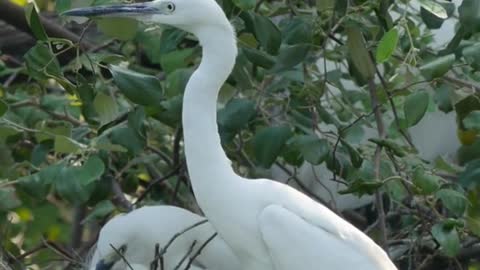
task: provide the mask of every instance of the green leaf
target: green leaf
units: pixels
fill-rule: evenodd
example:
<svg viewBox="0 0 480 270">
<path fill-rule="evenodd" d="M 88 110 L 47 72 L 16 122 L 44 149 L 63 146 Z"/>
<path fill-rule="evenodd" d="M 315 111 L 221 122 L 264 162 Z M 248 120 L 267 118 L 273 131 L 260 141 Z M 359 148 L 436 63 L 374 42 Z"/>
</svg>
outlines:
<svg viewBox="0 0 480 270">
<path fill-rule="evenodd" d="M 26 20 L 35 37 L 39 40 L 46 41 L 48 40 L 48 37 L 42 24 L 41 23 L 40 18 L 35 8 L 35 7 L 34 3 L 31 3 L 26 6 L 25 11 Z"/>
<path fill-rule="evenodd" d="M 62 162 L 56 176 L 54 179 L 55 189 L 62 198 L 74 204 L 79 203 L 85 203 L 90 197 L 93 191 L 94 186 L 89 184 L 97 180 L 102 176 L 105 170 L 105 166 L 102 160 L 98 157 L 94 155 L 89 157 L 82 166 L 67 166 Z"/>
<path fill-rule="evenodd" d="M 117 103 L 115 99 L 110 95 L 104 94 L 103 92 L 99 92 L 95 97 L 94 101 L 93 102 L 93 106 L 98 115 L 100 119 L 100 122 L 102 126 L 111 122 L 116 119 L 119 115 L 119 112 Z"/>
<path fill-rule="evenodd" d="M 478 131 L 480 131 L 480 110 L 474 110 L 476 111 L 471 111 L 462 121 L 464 126 L 466 129 L 470 129 Z"/>
<path fill-rule="evenodd" d="M 255 13 L 254 26 L 255 24 L 255 38 L 259 41 L 261 45 L 268 53 L 272 55 L 276 55 L 280 47 L 281 43 L 281 33 L 277 26 L 267 17 L 262 16 Z"/>
<path fill-rule="evenodd" d="M 376 59 L 377 63 L 382 63 L 386 61 L 390 58 L 394 51 L 397 46 L 397 45 L 399 38 L 398 30 L 395 28 L 390 29 L 387 33 L 386 32 L 380 41 L 376 52 Z"/>
<path fill-rule="evenodd" d="M 389 139 L 385 139 L 369 138 L 368 140 L 389 150 L 392 151 L 393 154 L 399 157 L 404 157 L 406 154 L 404 150 L 402 148 L 396 141 Z"/>
<path fill-rule="evenodd" d="M 55 138 L 56 135 L 60 135 L 68 137 L 71 137 L 72 126 L 73 125 L 68 122 L 60 121 L 47 121 L 49 120 L 40 122 L 36 125 L 36 129 L 37 129 L 43 132 L 39 132 L 35 133 L 35 136 L 38 142 L 42 142 L 46 140 L 50 140 Z"/>
<path fill-rule="evenodd" d="M 289 142 L 294 148 L 298 149 L 305 160 L 314 165 L 318 165 L 325 161 L 328 156 L 330 150 L 330 146 L 327 139 L 321 139 L 314 135 L 303 135 L 297 136 L 292 138 Z"/>
<path fill-rule="evenodd" d="M 178 69 L 167 75 L 166 83 L 165 98 L 169 98 L 183 94 L 189 79 L 192 73 L 192 69 Z"/>
<path fill-rule="evenodd" d="M 110 200 L 104 200 L 95 205 L 94 209 L 90 212 L 90 213 L 83 221 L 83 223 L 87 223 L 90 221 L 104 218 L 108 215 L 115 210 L 115 206 L 113 204 Z"/>
<path fill-rule="evenodd" d="M 430 29 L 439 29 L 442 25 L 445 20 L 444 18 L 440 18 L 436 15 L 428 10 L 422 7 L 421 6 L 420 15 L 421 17 L 426 26 Z M 456 8 L 455 3 L 447 2 L 439 2 L 441 3 L 437 3 L 442 6 L 446 11 L 448 17 L 452 16 Z"/>
<path fill-rule="evenodd" d="M 313 32 L 314 27 L 311 21 L 302 17 L 294 17 L 290 20 L 289 20 L 285 26 L 281 27 L 282 31 L 283 42 L 288 45 L 301 44 L 307 44 L 312 42 Z"/>
<path fill-rule="evenodd" d="M 467 188 L 477 187 L 480 183 L 480 159 L 476 159 L 471 161 L 467 163 L 465 169 L 459 176 L 459 183 L 463 186 Z"/>
<path fill-rule="evenodd" d="M 341 190 L 338 191 L 339 194 L 348 194 L 352 193 L 360 195 L 364 195 L 367 194 L 372 195 L 376 193 L 374 192 L 377 192 L 379 188 L 381 188 L 384 183 L 380 181 L 371 181 L 355 180 L 349 184 L 348 188 Z"/>
<path fill-rule="evenodd" d="M 441 4 L 437 3 L 432 0 L 419 0 L 421 6 L 425 9 L 432 14 L 433 14 L 439 18 L 443 19 L 447 19 L 448 17 L 447 11 L 446 10 Z"/>
<path fill-rule="evenodd" d="M 316 0 L 316 7 L 319 12 L 324 12 L 329 10 L 333 10 L 335 6 L 335 0 Z"/>
<path fill-rule="evenodd" d="M 422 90 L 415 93 L 409 95 L 406 99 L 404 105 L 404 112 L 406 119 L 408 128 L 418 124 L 425 114 L 427 110 L 429 102 L 429 94 L 425 91 Z"/>
<path fill-rule="evenodd" d="M 56 135 L 58 136 L 55 136 L 54 144 L 54 148 L 55 152 L 59 153 L 63 153 L 67 154 L 74 153 L 81 149 L 85 149 L 87 147 L 86 146 L 68 137 L 60 135 Z"/>
<path fill-rule="evenodd" d="M 170 73 L 178 69 L 185 68 L 186 66 L 187 68 L 190 63 L 189 59 L 191 59 L 194 54 L 195 50 L 194 48 L 186 48 L 188 49 L 177 50 L 167 53 L 161 56 L 160 63 L 165 72 Z"/>
<path fill-rule="evenodd" d="M 442 224 L 435 224 L 431 230 L 432 235 L 436 241 L 440 244 L 442 252 L 446 255 L 450 257 L 455 257 L 458 253 L 460 249 L 460 241 L 458 233 L 455 227 L 451 228 Z"/>
<path fill-rule="evenodd" d="M 94 155 L 90 156 L 88 160 L 80 167 L 73 167 L 72 169 L 75 173 L 76 179 L 83 185 L 87 185 L 94 181 L 99 180 L 99 179 L 103 174 L 105 170 L 105 166 L 103 162 L 98 156 Z"/>
<path fill-rule="evenodd" d="M 10 187 L 6 187 L 8 188 L 1 188 L 0 191 L 0 211 L 3 212 L 16 208 L 22 205 L 22 203 L 18 198 L 16 194 L 15 189 Z M 4 184 L 4 182 L 0 182 L 0 185 Z"/>
<path fill-rule="evenodd" d="M 61 169 L 65 165 L 62 163 L 53 165 L 43 168 L 40 172 L 19 178 L 17 186 L 21 190 L 25 192 L 32 197 L 40 200 L 44 200 L 51 188 L 51 186 L 59 177 Z"/>
<path fill-rule="evenodd" d="M 474 33 L 480 30 L 480 1 L 476 0 L 463 0 L 459 8 L 458 7 L 460 24 L 468 31 Z"/>
<path fill-rule="evenodd" d="M 7 104 L 2 100 L 0 100 L 0 118 L 3 117 L 8 110 L 9 106 L 8 108 L 8 104 Z"/>
<path fill-rule="evenodd" d="M 358 28 L 349 27 L 347 30 L 347 44 L 350 56 L 353 64 L 360 73 L 365 81 L 374 78 L 375 72 L 375 67 L 372 61 L 369 53 L 365 45 L 365 41 L 361 32 Z"/>
<path fill-rule="evenodd" d="M 455 55 L 453 54 L 437 57 L 433 60 L 425 64 L 420 67 L 420 70 L 425 79 L 430 80 L 437 78 L 442 76 L 450 70 L 453 65 L 455 61 Z"/>
<path fill-rule="evenodd" d="M 295 44 L 297 45 L 282 47 L 277 58 L 277 62 L 275 66 L 272 71 L 277 72 L 286 70 L 290 69 L 303 62 L 308 54 L 310 49 L 310 45 L 306 44 Z"/>
<path fill-rule="evenodd" d="M 273 164 L 280 153 L 281 153 L 282 149 L 290 137 L 292 136 L 292 132 L 288 126 L 280 126 L 276 127 L 270 127 L 264 128 L 255 134 L 253 140 L 254 152 L 256 159 L 261 166 L 265 168 L 269 168 Z"/>
<path fill-rule="evenodd" d="M 461 193 L 455 190 L 449 189 L 442 189 L 438 191 L 437 190 L 436 197 L 441 200 L 444 206 L 457 216 L 463 216 L 464 213 L 467 205 L 467 198 Z"/>
<path fill-rule="evenodd" d="M 471 190 L 468 194 L 468 205 L 466 218 L 467 224 L 468 229 L 474 234 L 478 237 L 480 237 L 480 189 L 475 189 L 477 190 Z"/>
<path fill-rule="evenodd" d="M 463 49 L 462 54 L 468 64 L 469 63 L 476 71 L 480 70 L 480 43 L 479 45 L 478 43 L 471 46 L 469 46 Z"/>
<path fill-rule="evenodd" d="M 114 38 L 124 41 L 131 40 L 135 38 L 137 31 L 138 23 L 136 20 L 129 18 L 102 18 L 97 20 L 97 24 L 99 29 L 108 36 Z"/>
<path fill-rule="evenodd" d="M 114 152 L 128 152 L 128 150 L 124 147 L 120 145 L 114 144 L 113 144 L 107 140 L 109 139 L 103 139 L 105 140 L 100 140 L 97 142 L 93 143 L 93 147 L 94 147 L 99 150 L 109 151 Z"/>
<path fill-rule="evenodd" d="M 123 94 L 134 103 L 146 106 L 159 106 L 163 99 L 163 93 L 162 88 L 160 82 L 156 77 L 139 73 L 117 66 L 109 66 L 109 68 L 113 76 L 115 82 L 118 87 Z"/>
<path fill-rule="evenodd" d="M 128 126 L 131 130 L 135 131 L 137 136 L 144 139 L 146 136 L 145 126 L 144 123 L 146 116 L 145 112 L 144 107 L 138 106 L 133 110 L 129 112 L 128 117 Z"/>
<path fill-rule="evenodd" d="M 139 152 L 143 150 L 146 144 L 145 140 L 137 135 L 137 133 L 130 128 L 126 127 L 120 127 L 111 132 L 111 140 L 113 144 L 119 145 L 125 147 L 128 151 L 134 155 L 138 154 Z"/>
<path fill-rule="evenodd" d="M 61 13 L 70 9 L 71 9 L 71 1 L 73 0 L 56 0 L 55 3 L 55 9 L 57 13 Z"/>
<path fill-rule="evenodd" d="M 223 109 L 219 110 L 218 115 L 218 123 L 222 128 L 234 133 L 238 132 L 240 129 L 244 128 L 256 113 L 256 107 L 255 102 L 247 99 L 232 99 Z"/>
<path fill-rule="evenodd" d="M 413 177 L 413 181 L 414 185 L 418 188 L 419 193 L 425 195 L 429 195 L 437 191 L 440 187 L 440 177 L 428 173 L 421 167 L 417 167 L 414 173 Z"/>
<path fill-rule="evenodd" d="M 249 10 L 254 8 L 256 4 L 256 0 L 233 0 L 233 3 L 238 7 L 243 10 Z"/>
<path fill-rule="evenodd" d="M 39 42 L 27 52 L 25 56 L 26 64 L 30 76 L 31 76 L 39 80 L 45 80 L 53 76 L 58 77 L 62 77 L 62 73 L 59 62 L 54 54 L 52 53 L 47 45 L 41 42 Z"/>
<path fill-rule="evenodd" d="M 269 70 L 271 68 L 275 65 L 276 59 L 271 56 L 260 51 L 255 49 L 244 47 L 246 48 L 242 48 L 243 51 L 248 60 L 254 64 Z"/>
<path fill-rule="evenodd" d="M 360 168 L 363 162 L 363 160 L 360 154 L 357 149 L 356 149 L 344 139 L 341 139 L 341 141 L 342 145 L 346 148 L 350 156 L 351 161 L 353 166 L 356 168 Z"/>
</svg>

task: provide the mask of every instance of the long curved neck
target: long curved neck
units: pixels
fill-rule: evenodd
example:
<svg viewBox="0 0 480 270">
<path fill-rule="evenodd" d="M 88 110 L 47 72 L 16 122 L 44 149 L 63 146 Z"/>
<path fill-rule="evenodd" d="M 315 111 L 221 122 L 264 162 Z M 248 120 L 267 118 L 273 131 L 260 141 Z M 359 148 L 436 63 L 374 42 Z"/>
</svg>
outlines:
<svg viewBox="0 0 480 270">
<path fill-rule="evenodd" d="M 192 75 L 186 87 L 183 105 L 183 125 L 186 160 L 194 191 L 197 196 L 212 193 L 212 188 L 217 187 L 231 179 L 234 174 L 230 161 L 222 148 L 217 125 L 217 98 L 221 87 L 233 69 L 237 53 L 236 40 L 233 29 L 213 28 L 203 28 L 195 33 L 201 42 L 203 56 L 200 65 Z M 215 179 L 222 179 L 222 183 L 217 183 Z"/>
</svg>

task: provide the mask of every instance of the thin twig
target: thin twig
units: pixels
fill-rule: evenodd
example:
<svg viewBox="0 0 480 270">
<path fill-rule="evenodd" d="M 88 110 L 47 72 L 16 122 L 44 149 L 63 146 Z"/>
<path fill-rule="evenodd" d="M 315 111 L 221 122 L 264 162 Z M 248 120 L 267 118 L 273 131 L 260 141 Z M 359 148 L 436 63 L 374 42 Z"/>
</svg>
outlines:
<svg viewBox="0 0 480 270">
<path fill-rule="evenodd" d="M 123 192 L 119 183 L 116 179 L 112 178 L 111 180 L 112 190 L 114 194 L 114 198 L 112 200 L 122 207 L 128 210 L 129 211 L 133 210 L 133 206 L 134 206 L 131 202 L 127 200 Z"/>
<path fill-rule="evenodd" d="M 178 173 L 182 166 L 182 164 L 181 164 L 175 168 L 170 172 L 164 176 L 155 180 L 150 183 L 146 189 L 138 198 L 134 204 L 134 205 L 138 205 L 141 201 L 143 201 L 147 194 L 150 193 L 154 186 L 155 186 L 167 180 L 172 177 Z"/>
<path fill-rule="evenodd" d="M 464 87 L 475 90 L 476 92 L 480 92 L 480 85 L 473 83 L 475 82 L 470 82 L 465 80 L 459 79 L 455 77 L 447 75 L 446 75 L 442 77 L 444 80 L 458 85 Z"/>
<path fill-rule="evenodd" d="M 161 151 L 157 149 L 152 146 L 147 146 L 147 149 L 153 152 L 159 156 L 168 166 L 172 166 L 173 164 L 173 162 L 170 157 Z"/>
<path fill-rule="evenodd" d="M 133 268 L 128 261 L 120 251 L 115 247 L 111 244 L 110 243 L 110 247 L 116 252 L 127 265 L 130 269 L 130 270 L 134 270 Z"/>
<path fill-rule="evenodd" d="M 309 196 L 313 198 L 324 205 L 328 207 L 329 207 L 329 204 L 319 196 L 311 191 L 308 187 L 305 186 L 305 185 L 296 175 L 292 174 L 292 172 L 282 164 L 278 162 L 275 163 L 275 164 L 286 173 L 288 174 L 290 179 L 293 179 L 296 184 Z"/>
<path fill-rule="evenodd" d="M 190 259 L 186 268 L 184 269 L 187 270 L 191 267 L 191 266 L 194 260 L 200 255 L 203 250 L 208 244 L 209 243 L 216 237 L 218 233 L 215 232 L 215 233 L 204 242 L 196 252 Z"/>
<path fill-rule="evenodd" d="M 181 266 L 193 251 L 195 244 L 196 246 L 197 241 L 195 239 L 190 246 L 187 252 L 182 258 L 174 269 L 175 270 L 179 270 Z"/>
<path fill-rule="evenodd" d="M 372 107 L 374 107 L 374 113 L 377 126 L 378 135 L 380 139 L 385 138 L 385 127 L 383 122 L 382 115 L 380 108 L 376 91 L 376 86 L 373 78 L 368 81 L 368 85 L 370 94 Z M 384 208 L 382 195 L 379 189 L 375 194 L 375 200 L 376 206 L 378 213 L 378 221 L 380 232 L 380 246 L 386 250 L 387 245 L 386 218 Z M 380 171 L 381 159 L 382 147 L 377 144 L 374 156 L 374 167 L 375 177 L 376 181 L 379 181 L 381 177 Z"/>
<path fill-rule="evenodd" d="M 85 217 L 86 213 L 86 206 L 83 204 L 79 205 L 75 205 L 73 212 L 73 217 L 71 235 L 71 245 L 72 249 L 76 249 L 80 246 L 83 234 L 83 225 L 82 221 Z"/>
<path fill-rule="evenodd" d="M 191 230 L 199 226 L 208 222 L 207 218 L 206 220 L 205 218 L 204 220 L 197 222 L 192 225 L 187 227 L 181 231 L 172 236 L 172 237 L 167 243 L 161 250 L 159 254 L 160 257 L 163 257 L 167 250 L 170 246 L 177 238 L 190 230 Z"/>
</svg>

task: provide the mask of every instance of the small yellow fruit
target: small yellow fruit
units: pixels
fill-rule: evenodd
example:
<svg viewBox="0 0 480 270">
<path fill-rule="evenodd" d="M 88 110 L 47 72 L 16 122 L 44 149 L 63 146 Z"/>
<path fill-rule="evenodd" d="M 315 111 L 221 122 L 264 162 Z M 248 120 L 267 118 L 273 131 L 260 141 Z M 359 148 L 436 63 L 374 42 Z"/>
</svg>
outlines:
<svg viewBox="0 0 480 270">
<path fill-rule="evenodd" d="M 9 1 L 19 6 L 26 6 L 28 4 L 28 0 L 11 0 Z"/>
<path fill-rule="evenodd" d="M 463 145 L 472 145 L 475 141 L 477 137 L 478 132 L 473 130 L 465 130 L 457 129 L 457 136 L 462 144 Z"/>
</svg>

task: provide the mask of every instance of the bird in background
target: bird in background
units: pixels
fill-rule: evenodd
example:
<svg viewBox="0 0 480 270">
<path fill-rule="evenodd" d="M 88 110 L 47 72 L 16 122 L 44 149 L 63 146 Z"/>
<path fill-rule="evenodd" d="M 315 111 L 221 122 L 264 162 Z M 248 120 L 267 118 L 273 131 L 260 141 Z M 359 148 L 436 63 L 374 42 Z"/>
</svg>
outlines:
<svg viewBox="0 0 480 270">
<path fill-rule="evenodd" d="M 302 193 L 286 185 L 267 179 L 245 179 L 235 173 L 230 162 L 221 146 L 217 125 L 217 97 L 221 87 L 233 69 L 237 54 L 237 48 L 235 31 L 221 8 L 215 0 L 158 0 L 150 2 L 76 9 L 68 11 L 64 15 L 75 16 L 129 16 L 145 22 L 169 25 L 191 33 L 197 37 L 202 47 L 202 61 L 188 81 L 184 95 L 182 117 L 186 160 L 194 192 L 199 205 L 212 225 L 229 246 L 240 261 L 242 269 L 257 270 L 299 270 L 318 269 L 341 270 L 346 269 L 369 270 L 390 270 L 397 269 L 384 250 L 365 234 L 324 206 L 314 201 Z"/>
<path fill-rule="evenodd" d="M 107 222 L 102 228 L 91 259 L 87 264 L 89 270 L 120 270 L 132 268 L 136 270 L 150 269 L 150 263 L 154 261 L 155 253 L 155 246 L 159 244 L 159 249 L 166 248 L 163 258 L 163 270 L 186 270 L 190 258 L 195 260 L 189 269 L 194 270 L 208 269 L 213 270 L 240 270 L 239 262 L 225 242 L 217 235 L 203 248 L 198 256 L 194 258 L 196 253 L 206 241 L 216 233 L 211 224 L 207 222 L 197 225 L 206 219 L 203 217 L 181 208 L 162 205 L 164 206 L 145 206 L 123 215 L 116 216 Z M 167 249 L 166 244 L 171 243 Z M 189 251 L 193 244 L 193 249 Z"/>
</svg>

